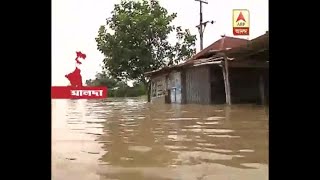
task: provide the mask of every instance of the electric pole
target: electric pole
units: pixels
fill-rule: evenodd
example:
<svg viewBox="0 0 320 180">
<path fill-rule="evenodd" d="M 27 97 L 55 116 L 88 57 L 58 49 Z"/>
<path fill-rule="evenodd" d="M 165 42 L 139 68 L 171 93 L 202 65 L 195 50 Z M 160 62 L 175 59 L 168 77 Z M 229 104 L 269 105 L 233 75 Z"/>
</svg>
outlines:
<svg viewBox="0 0 320 180">
<path fill-rule="evenodd" d="M 198 29 L 200 37 L 200 51 L 203 50 L 203 35 L 205 28 L 208 22 L 209 23 L 213 24 L 216 21 L 209 21 L 203 22 L 202 6 L 203 3 L 207 4 L 209 3 L 205 0 L 196 0 L 194 1 L 199 1 L 200 5 L 200 24 L 196 26 Z"/>
</svg>

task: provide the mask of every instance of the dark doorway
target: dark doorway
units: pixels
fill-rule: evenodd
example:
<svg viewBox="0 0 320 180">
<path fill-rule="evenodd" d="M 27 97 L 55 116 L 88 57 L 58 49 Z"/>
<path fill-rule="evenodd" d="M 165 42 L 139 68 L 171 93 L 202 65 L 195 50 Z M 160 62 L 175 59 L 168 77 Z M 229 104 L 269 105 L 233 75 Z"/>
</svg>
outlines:
<svg viewBox="0 0 320 180">
<path fill-rule="evenodd" d="M 267 69 L 266 71 L 265 69 L 264 76 L 264 86 L 265 100 L 265 104 L 268 105 L 269 105 L 269 69 Z"/>
<path fill-rule="evenodd" d="M 230 68 L 229 73 L 230 71 L 230 78 L 231 98 L 233 104 L 260 104 L 261 102 L 260 85 L 260 80 L 261 70 L 253 68 Z"/>
<path fill-rule="evenodd" d="M 226 101 L 225 94 L 225 90 L 223 74 L 222 69 L 220 66 L 215 65 L 210 67 L 210 79 L 211 97 L 211 104 L 224 104 Z"/>
</svg>

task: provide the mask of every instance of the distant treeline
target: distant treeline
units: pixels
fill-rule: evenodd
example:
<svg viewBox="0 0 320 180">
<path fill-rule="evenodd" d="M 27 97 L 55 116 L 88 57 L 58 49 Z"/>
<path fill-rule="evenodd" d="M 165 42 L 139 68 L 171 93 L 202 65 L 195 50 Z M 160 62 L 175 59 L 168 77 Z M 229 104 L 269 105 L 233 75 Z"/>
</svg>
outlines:
<svg viewBox="0 0 320 180">
<path fill-rule="evenodd" d="M 95 79 L 92 79 L 86 80 L 86 85 L 91 86 L 104 86 L 108 87 L 108 97 L 136 97 L 144 95 L 146 95 L 146 89 L 143 83 L 133 83 L 133 87 L 128 86 L 126 82 L 117 80 L 110 77 L 105 73 L 98 73 Z"/>
</svg>

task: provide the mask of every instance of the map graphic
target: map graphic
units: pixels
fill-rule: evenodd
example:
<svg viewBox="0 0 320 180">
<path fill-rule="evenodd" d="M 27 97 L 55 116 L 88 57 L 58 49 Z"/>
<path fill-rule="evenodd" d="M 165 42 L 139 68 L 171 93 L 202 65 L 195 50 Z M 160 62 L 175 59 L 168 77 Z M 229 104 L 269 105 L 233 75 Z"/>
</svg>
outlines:
<svg viewBox="0 0 320 180">
<path fill-rule="evenodd" d="M 73 87 L 83 87 L 82 80 L 81 71 L 77 66 L 78 65 L 82 64 L 82 62 L 78 59 L 80 58 L 84 60 L 86 59 L 86 54 L 82 53 L 81 51 L 77 51 L 76 54 L 76 59 L 75 57 L 76 64 L 76 67 L 74 71 L 64 76 L 69 80 L 70 84 L 70 86 Z"/>
</svg>

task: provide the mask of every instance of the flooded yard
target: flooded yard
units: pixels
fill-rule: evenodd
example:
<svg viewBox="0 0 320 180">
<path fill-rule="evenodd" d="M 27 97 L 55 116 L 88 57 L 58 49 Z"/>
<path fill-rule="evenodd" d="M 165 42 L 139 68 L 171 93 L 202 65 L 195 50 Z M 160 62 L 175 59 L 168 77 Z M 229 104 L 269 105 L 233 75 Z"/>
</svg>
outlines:
<svg viewBox="0 0 320 180">
<path fill-rule="evenodd" d="M 268 121 L 267 110 L 264 106 L 246 105 L 237 105 L 229 107 L 223 106 L 195 105 L 161 104 L 151 104 L 138 99 L 114 99 L 110 98 L 106 100 L 52 100 L 52 175 L 54 180 L 214 180 L 268 180 Z"/>
</svg>

